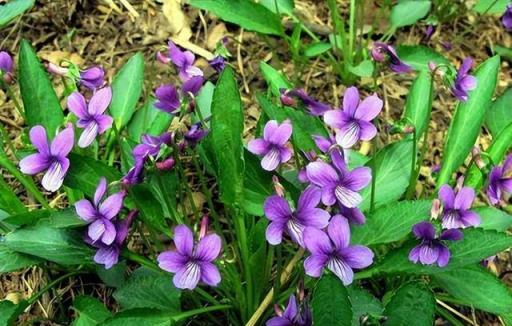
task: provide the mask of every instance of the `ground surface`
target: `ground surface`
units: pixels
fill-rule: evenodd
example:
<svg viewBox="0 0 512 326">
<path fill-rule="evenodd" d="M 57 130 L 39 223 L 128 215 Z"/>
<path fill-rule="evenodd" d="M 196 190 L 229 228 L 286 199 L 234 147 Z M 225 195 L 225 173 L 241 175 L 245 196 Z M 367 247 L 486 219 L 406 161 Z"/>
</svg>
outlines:
<svg viewBox="0 0 512 326">
<path fill-rule="evenodd" d="M 156 64 L 154 58 L 156 51 L 163 49 L 168 38 L 189 36 L 189 42 L 199 47 L 199 52 L 212 51 L 217 40 L 226 35 L 230 40 L 228 47 L 233 55 L 230 63 L 238 70 L 242 94 L 247 114 L 246 125 L 246 135 L 250 133 L 259 114 L 259 109 L 255 100 L 255 92 L 265 90 L 265 85 L 258 68 L 259 62 L 263 60 L 282 70 L 318 99 L 338 105 L 345 86 L 340 83 L 330 67 L 320 60 L 311 60 L 302 70 L 294 66 L 284 42 L 273 38 L 263 37 L 244 31 L 233 25 L 227 25 L 210 16 L 185 6 L 180 13 L 169 1 L 164 5 L 158 0 L 132 0 L 128 6 L 117 0 L 92 1 L 82 0 L 40 0 L 34 9 L 0 32 L 0 48 L 16 54 L 21 38 L 28 38 L 43 59 L 54 61 L 65 58 L 84 66 L 100 64 L 106 67 L 109 79 L 126 59 L 137 51 L 142 51 L 146 59 L 146 95 L 151 93 L 159 83 L 175 79 L 162 65 Z M 472 56 L 478 64 L 489 56 L 489 48 L 494 44 L 512 47 L 512 34 L 504 32 L 497 17 L 478 17 L 470 13 L 463 13 L 460 17 L 442 25 L 436 32 L 429 44 L 458 65 L 465 56 Z M 432 183 L 430 176 L 431 168 L 439 162 L 444 134 L 451 119 L 455 102 L 446 90 L 442 90 L 434 102 L 431 126 L 430 149 L 422 170 L 422 178 Z M 6 298 L 15 301 L 28 296 L 42 287 L 52 278 L 52 271 L 35 268 L 0 276 L 0 299 Z M 378 94 L 385 99 L 384 122 L 390 122 L 400 117 L 404 106 L 404 100 L 413 76 L 385 73 L 380 78 Z M 70 282 L 61 284 L 57 293 L 70 302 L 75 295 L 83 293 L 94 294 L 108 305 L 112 304 L 109 290 L 97 279 L 76 278 Z M 321 33 L 331 31 L 328 11 L 323 1 L 295 0 L 299 16 Z M 0 121 L 7 129 L 15 146 L 21 147 L 20 137 L 24 122 L 14 109 L 13 103 L 0 90 Z M 59 314 L 71 312 L 62 311 L 55 294 L 48 293 L 24 315 L 24 320 L 39 318 L 43 324 L 54 324 L 50 320 L 59 320 Z M 424 26 L 417 26 L 397 32 L 396 43 L 418 44 L 423 36 Z M 509 254 L 501 254 L 493 268 L 502 277 L 507 278 L 512 268 Z M 500 75 L 499 92 L 511 84 L 512 72 L 509 62 L 503 61 Z M 499 325 L 497 319 L 469 311 L 461 312 L 480 325 Z M 376 7 L 369 6 L 365 11 L 365 21 L 372 22 L 375 18 Z M 442 42 L 453 42 L 453 49 L 447 52 L 442 46 Z M 35 204 L 19 189 L 18 194 L 30 205 Z M 58 206 L 66 204 L 57 198 L 53 204 Z M 487 147 L 488 139 L 482 136 L 481 144 Z M 11 180 L 15 190 L 20 188 Z M 206 61 L 202 59 L 200 64 L 206 65 Z M 9 176 L 2 171 L 9 181 Z"/>
</svg>

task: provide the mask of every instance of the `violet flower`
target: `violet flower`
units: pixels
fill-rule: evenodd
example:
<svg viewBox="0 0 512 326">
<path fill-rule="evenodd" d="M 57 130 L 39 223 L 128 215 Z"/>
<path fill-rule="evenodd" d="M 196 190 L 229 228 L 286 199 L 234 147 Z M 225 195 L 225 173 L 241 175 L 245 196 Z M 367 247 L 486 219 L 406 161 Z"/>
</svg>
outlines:
<svg viewBox="0 0 512 326">
<path fill-rule="evenodd" d="M 289 298 L 288 303 L 284 311 L 285 312 L 278 313 L 276 317 L 273 317 L 266 322 L 266 326 L 312 326 L 312 318 L 310 309 L 306 306 L 303 306 L 302 312 L 297 304 L 297 300 L 293 294 Z"/>
<path fill-rule="evenodd" d="M 277 195 L 274 195 L 267 198 L 264 204 L 264 209 L 265 215 L 271 222 L 268 226 L 266 232 L 266 238 L 269 243 L 273 245 L 281 244 L 283 233 L 288 234 L 294 242 L 304 248 L 303 232 L 306 227 L 312 227 L 320 229 L 326 227 L 330 218 L 330 214 L 324 210 L 317 207 L 321 199 L 321 191 L 314 186 L 310 186 L 300 195 L 295 212 L 291 209 L 289 203 L 283 198 Z"/>
<path fill-rule="evenodd" d="M 265 125 L 263 134 L 263 138 L 254 139 L 248 143 L 248 150 L 252 153 L 263 157 L 261 164 L 262 168 L 268 171 L 274 170 L 282 163 L 284 163 L 291 159 L 292 155 L 292 151 L 285 146 L 291 136 L 292 132 L 292 124 L 287 120 L 280 124 L 274 120 L 270 120 Z"/>
<path fill-rule="evenodd" d="M 191 126 L 187 132 L 183 135 L 185 140 L 186 146 L 192 146 L 192 147 L 199 143 L 200 139 L 201 140 L 208 135 L 209 131 L 201 127 L 201 123 L 196 123 L 192 125 Z"/>
<path fill-rule="evenodd" d="M 293 90 L 280 89 L 280 93 L 281 93 L 280 97 L 281 101 L 284 105 L 290 106 L 294 106 L 296 104 L 294 98 L 297 98 L 301 100 L 303 104 L 308 110 L 311 115 L 316 116 L 321 116 L 326 112 L 331 109 L 331 106 L 317 101 L 310 96 L 302 89 L 291 89 Z"/>
<path fill-rule="evenodd" d="M 179 72 L 179 76 L 182 81 L 186 81 L 193 77 L 203 76 L 203 71 L 199 68 L 194 66 L 195 56 L 191 51 L 183 51 L 171 41 L 168 41 L 169 60 L 178 68 Z"/>
<path fill-rule="evenodd" d="M 336 215 L 331 220 L 327 228 L 327 234 L 324 232 L 315 228 L 307 227 L 304 232 L 304 240 L 306 247 L 311 254 L 304 262 L 304 266 L 306 274 L 313 277 L 320 277 L 323 271 L 326 267 L 336 275 L 342 281 L 344 285 L 348 285 L 352 283 L 354 274 L 353 269 L 361 269 L 367 267 L 372 264 L 374 255 L 370 249 L 361 245 L 350 245 L 350 228 L 347 220 L 340 215 Z"/>
<path fill-rule="evenodd" d="M 219 55 L 218 55 L 209 61 L 209 65 L 218 73 L 222 72 L 224 70 L 225 66 L 225 60 L 223 56 Z"/>
<path fill-rule="evenodd" d="M 474 189 L 469 187 L 463 187 L 456 192 L 447 184 L 441 186 L 438 196 L 443 205 L 443 211 L 441 219 L 443 228 L 447 229 L 464 228 L 472 226 L 478 226 L 481 222 L 479 215 L 469 210 L 471 207 L 475 197 Z"/>
<path fill-rule="evenodd" d="M 371 121 L 381 112 L 383 105 L 382 100 L 376 95 L 371 95 L 360 102 L 359 93 L 356 87 L 350 87 L 345 91 L 343 99 L 343 109 L 332 110 L 328 111 L 324 114 L 324 122 L 336 130 L 336 140 L 339 145 L 344 148 L 349 148 L 355 145 L 361 139 L 367 141 L 373 139 L 378 131 Z"/>
<path fill-rule="evenodd" d="M 140 158 L 135 160 L 135 164 L 134 165 L 121 180 L 122 184 L 129 186 L 135 185 L 141 183 L 143 179 L 144 161 L 145 160 Z"/>
<path fill-rule="evenodd" d="M 117 192 L 104 199 L 107 189 L 107 181 L 103 176 L 99 182 L 93 198 L 93 202 L 86 199 L 79 200 L 74 204 L 77 214 L 81 219 L 89 224 L 88 230 L 87 234 L 94 244 L 99 240 L 106 245 L 111 245 L 114 241 L 116 237 L 116 228 L 112 221 L 114 218 L 120 211 L 123 205 L 123 201 L 125 194 L 124 192 Z"/>
<path fill-rule="evenodd" d="M 104 265 L 105 269 L 109 269 L 118 263 L 121 250 L 126 239 L 128 235 L 130 226 L 134 218 L 137 216 L 138 212 L 137 210 L 133 210 L 128 213 L 126 218 L 122 220 L 119 220 L 114 223 L 116 231 L 116 236 L 114 241 L 111 245 L 106 245 L 101 242 L 96 242 L 92 241 L 89 237 L 86 237 L 86 242 L 87 242 L 98 249 L 93 259 L 98 264 Z"/>
<path fill-rule="evenodd" d="M 472 66 L 473 60 L 469 57 L 464 59 L 462 64 L 457 72 L 454 82 L 451 88 L 451 91 L 454 96 L 461 101 L 465 102 L 468 98 L 468 91 L 475 89 L 477 85 L 477 81 L 476 78 L 468 73 Z"/>
<path fill-rule="evenodd" d="M 180 108 L 181 104 L 178 92 L 174 86 L 170 84 L 163 84 L 156 89 L 155 93 L 157 100 L 154 105 L 156 108 L 168 113 L 173 114 Z"/>
<path fill-rule="evenodd" d="M 505 12 L 502 17 L 502 23 L 505 28 L 508 32 L 512 32 L 512 3 L 509 3 L 506 8 Z"/>
<path fill-rule="evenodd" d="M 193 233 L 186 225 L 178 225 L 174 230 L 174 236 L 173 240 L 177 250 L 163 252 L 157 258 L 160 268 L 164 270 L 175 274 L 173 278 L 173 282 L 176 287 L 182 289 L 194 289 L 200 281 L 211 286 L 217 286 L 221 280 L 221 277 L 218 269 L 213 262 L 219 255 L 221 250 L 221 239 L 218 235 L 214 234 L 207 235 L 201 238 L 197 244 L 194 244 Z"/>
<path fill-rule="evenodd" d="M 371 51 L 371 55 L 374 60 L 378 62 L 384 62 L 386 59 L 386 55 L 389 59 L 389 66 L 391 70 L 397 73 L 406 73 L 412 70 L 410 66 L 402 61 L 398 56 L 394 47 L 385 43 L 381 42 L 374 42 L 373 47 Z"/>
<path fill-rule="evenodd" d="M 84 129 L 78 141 L 78 146 L 84 148 L 89 146 L 96 138 L 100 134 L 102 134 L 112 126 L 113 121 L 112 117 L 104 113 L 111 102 L 112 92 L 110 87 L 105 87 L 95 92 L 90 100 L 88 104 L 82 94 L 76 91 L 71 94 L 67 99 L 67 106 L 78 118 L 77 127 Z"/>
<path fill-rule="evenodd" d="M 445 246 L 444 241 L 454 241 L 462 239 L 463 235 L 461 231 L 457 229 L 444 230 L 439 237 L 436 237 L 436 232 L 435 228 L 431 223 L 424 221 L 413 226 L 412 231 L 416 238 L 422 242 L 412 249 L 409 254 L 409 260 L 414 263 L 418 263 L 419 262 L 424 265 L 431 265 L 435 263 L 440 267 L 443 267 L 447 265 L 450 259 L 450 250 Z"/>
<path fill-rule="evenodd" d="M 502 196 L 502 192 L 512 193 L 512 154 L 510 154 L 505 160 L 502 166 L 497 166 L 493 167 L 489 175 L 489 178 L 487 190 L 487 194 L 491 203 L 494 205 L 498 204 Z"/>
<path fill-rule="evenodd" d="M 201 89 L 203 85 L 204 79 L 202 76 L 194 76 L 185 81 L 182 86 L 182 94 L 185 96 L 192 94 L 190 95 L 197 95 L 198 93 Z"/>
<path fill-rule="evenodd" d="M 147 134 L 142 135 L 141 140 L 142 142 L 134 147 L 132 154 L 135 160 L 143 160 L 149 157 L 156 157 L 159 153 L 163 145 L 170 146 L 173 140 L 173 136 L 170 132 L 165 132 L 158 136 L 154 136 Z"/>
<path fill-rule="evenodd" d="M 30 130 L 29 137 L 33 146 L 37 149 L 38 153 L 32 154 L 24 158 L 19 163 L 20 169 L 24 174 L 34 175 L 46 170 L 42 182 L 42 186 L 47 190 L 51 192 L 58 190 L 61 186 L 70 164 L 69 160 L 67 156 L 72 150 L 74 142 L 74 133 L 72 125 L 68 124 L 66 128 L 57 134 L 50 145 L 45 129 L 39 125 L 35 126 Z"/>
<path fill-rule="evenodd" d="M 12 82 L 13 78 L 12 79 L 13 67 L 13 62 L 12 58 L 8 52 L 4 51 L 0 51 L 0 75 L 3 76 L 4 81 L 9 84 Z"/>
<path fill-rule="evenodd" d="M 332 155 L 333 166 L 322 161 L 313 162 L 308 164 L 306 168 L 307 176 L 311 183 L 321 188 L 322 194 L 322 203 L 328 206 L 331 206 L 338 202 L 338 204 L 348 208 L 355 208 L 361 203 L 362 197 L 358 192 L 369 184 L 371 180 L 371 169 L 367 167 L 359 167 L 350 171 L 340 155 Z"/>
<path fill-rule="evenodd" d="M 81 71 L 80 74 L 79 83 L 85 87 L 91 90 L 95 90 L 101 87 L 104 83 L 104 79 L 105 73 L 102 67 L 98 66 L 94 66 Z"/>
</svg>

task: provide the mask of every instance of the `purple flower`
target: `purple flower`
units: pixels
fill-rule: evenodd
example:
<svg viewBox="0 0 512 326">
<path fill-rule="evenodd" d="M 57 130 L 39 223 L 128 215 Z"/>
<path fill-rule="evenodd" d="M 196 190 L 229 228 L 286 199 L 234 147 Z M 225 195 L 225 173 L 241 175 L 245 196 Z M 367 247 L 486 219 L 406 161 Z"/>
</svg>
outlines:
<svg viewBox="0 0 512 326">
<path fill-rule="evenodd" d="M 284 163 L 291 159 L 292 155 L 292 151 L 285 146 L 289 139 L 292 133 L 292 126 L 290 122 L 286 121 L 279 125 L 277 121 L 271 120 L 266 123 L 263 134 L 263 138 L 254 139 L 248 143 L 248 150 L 252 153 L 263 157 L 261 164 L 262 168 L 268 171 L 274 170 L 282 163 Z"/>
<path fill-rule="evenodd" d="M 207 136 L 209 131 L 201 128 L 201 123 L 194 123 L 184 135 L 184 137 L 186 144 L 187 145 L 191 146 L 195 146 L 201 140 L 205 137 Z"/>
<path fill-rule="evenodd" d="M 379 42 L 374 42 L 373 47 L 371 51 L 371 55 L 374 60 L 378 62 L 384 62 L 386 59 L 386 54 L 389 59 L 389 66 L 391 70 L 397 73 L 406 73 L 412 70 L 410 66 L 403 62 L 401 60 L 398 56 L 394 47 L 385 43 Z"/>
<path fill-rule="evenodd" d="M 142 135 L 141 139 L 142 143 L 135 146 L 132 152 L 135 161 L 139 160 L 143 160 L 149 156 L 155 157 L 160 153 L 161 148 L 164 144 L 170 146 L 173 140 L 173 136 L 170 132 L 165 132 L 158 136 L 154 136 L 147 134 Z"/>
<path fill-rule="evenodd" d="M 311 183 L 321 188 L 322 194 L 322 203 L 328 206 L 332 206 L 337 202 L 341 205 L 348 208 L 354 208 L 361 203 L 363 197 L 357 192 L 367 186 L 371 180 L 371 169 L 367 167 L 359 167 L 349 171 L 341 156 L 335 154 L 330 156 L 332 157 L 334 167 L 322 161 L 313 162 L 308 164 L 306 168 L 307 176 Z"/>
<path fill-rule="evenodd" d="M 487 194 L 492 204 L 494 205 L 498 204 L 502 196 L 502 192 L 512 193 L 512 153 L 505 160 L 502 166 L 497 166 L 493 167 L 489 175 L 489 178 L 487 190 Z"/>
<path fill-rule="evenodd" d="M 462 64 L 457 72 L 454 82 L 451 88 L 452 94 L 458 99 L 463 102 L 467 101 L 468 97 L 468 91 L 475 89 L 477 85 L 477 81 L 475 77 L 468 74 L 469 70 L 471 69 L 473 60 L 469 57 L 464 59 Z"/>
<path fill-rule="evenodd" d="M 296 299 L 294 295 L 290 295 L 287 306 L 284 311 L 277 316 L 270 319 L 266 322 L 266 326 L 311 326 L 312 324 L 310 308 L 304 305 L 302 311 L 299 310 Z"/>
<path fill-rule="evenodd" d="M 128 185 L 129 186 L 141 183 L 143 179 L 143 175 L 142 175 L 144 167 L 144 159 L 139 158 L 135 160 L 135 164 L 134 165 L 122 179 L 121 181 L 124 185 Z"/>
<path fill-rule="evenodd" d="M 203 85 L 204 79 L 202 76 L 194 76 L 184 82 L 182 86 L 182 92 L 184 96 L 192 94 L 193 95 L 197 95 L 198 91 L 199 92 Z"/>
<path fill-rule="evenodd" d="M 125 194 L 124 192 L 118 192 L 111 195 L 104 199 L 107 189 L 107 181 L 103 176 L 99 182 L 94 195 L 92 204 L 89 200 L 85 199 L 78 201 L 74 204 L 77 214 L 80 218 L 89 224 L 88 230 L 87 234 L 94 244 L 100 239 L 103 244 L 108 245 L 112 244 L 116 237 L 116 230 L 115 225 L 111 222 L 120 211 L 123 205 L 123 201 Z"/>
<path fill-rule="evenodd" d="M 0 51 L 0 75 L 4 77 L 3 78 L 6 83 L 10 83 L 12 82 L 13 62 L 12 58 L 7 51 Z"/>
<path fill-rule="evenodd" d="M 104 77 L 105 73 L 102 67 L 98 66 L 94 66 L 81 71 L 80 74 L 79 83 L 90 90 L 94 90 L 101 87 L 104 83 Z"/>
<path fill-rule="evenodd" d="M 164 270 L 175 274 L 173 278 L 173 282 L 176 287 L 182 289 L 194 289 L 197 285 L 199 280 L 211 286 L 217 286 L 221 279 L 219 270 L 212 262 L 219 256 L 221 249 L 221 240 L 219 236 L 215 234 L 205 235 L 195 246 L 192 232 L 186 225 L 178 225 L 174 230 L 174 243 L 177 250 L 163 252 L 157 258 L 160 268 Z"/>
<path fill-rule="evenodd" d="M 426 42 L 429 42 L 436 29 L 436 26 L 429 24 L 425 30 L 424 39 L 422 39 Z"/>
<path fill-rule="evenodd" d="M 219 55 L 209 61 L 210 66 L 218 73 L 222 72 L 224 70 L 225 66 L 225 58 Z"/>
<path fill-rule="evenodd" d="M 341 279 L 344 285 L 348 285 L 352 283 L 354 274 L 352 269 L 361 269 L 367 267 L 372 264 L 374 255 L 370 249 L 364 246 L 358 245 L 350 246 L 350 228 L 347 220 L 340 215 L 336 215 L 331 220 L 327 228 L 327 234 L 324 232 L 315 228 L 307 227 L 304 232 L 304 240 L 306 247 L 311 254 L 304 262 L 304 266 L 306 274 L 313 277 L 320 277 L 325 267 L 326 267 Z"/>
<path fill-rule="evenodd" d="M 462 187 L 459 191 L 455 192 L 450 186 L 445 184 L 440 187 L 439 194 L 439 198 L 443 204 L 442 223 L 443 228 L 447 229 L 464 228 L 471 226 L 478 226 L 481 222 L 479 215 L 469 210 L 475 197 L 474 189 L 469 187 Z"/>
<path fill-rule="evenodd" d="M 295 105 L 294 97 L 300 99 L 311 115 L 317 116 L 321 116 L 326 112 L 331 109 L 331 106 L 317 101 L 311 97 L 302 89 L 294 89 L 292 90 L 280 89 L 281 96 L 280 97 L 281 101 L 284 105 L 291 106 Z"/>
<path fill-rule="evenodd" d="M 412 231 L 415 236 L 418 240 L 422 240 L 420 244 L 414 247 L 409 254 L 409 260 L 414 263 L 418 263 L 419 262 L 424 265 L 431 265 L 435 263 L 440 267 L 444 267 L 448 264 L 450 257 L 450 252 L 443 242 L 447 240 L 454 241 L 462 239 L 463 235 L 461 231 L 457 229 L 444 230 L 437 239 L 435 227 L 431 223 L 424 221 L 413 226 Z"/>
<path fill-rule="evenodd" d="M 203 76 L 203 71 L 199 68 L 194 66 L 195 56 L 192 52 L 188 51 L 183 51 L 178 47 L 171 41 L 168 42 L 169 54 L 169 58 L 178 69 L 179 71 L 179 76 L 182 81 L 186 81 L 193 77 Z"/>
<path fill-rule="evenodd" d="M 74 142 L 74 133 L 72 125 L 70 123 L 66 128 L 56 135 L 51 144 L 49 144 L 45 128 L 39 125 L 33 127 L 30 131 L 29 137 L 33 146 L 37 149 L 38 153 L 32 154 L 22 159 L 19 163 L 20 169 L 23 173 L 31 175 L 46 171 L 42 180 L 42 186 L 47 190 L 53 192 L 59 189 L 62 184 L 70 163 L 67 156 L 72 150 Z"/>
<path fill-rule="evenodd" d="M 376 95 L 369 96 L 360 103 L 359 93 L 356 87 L 350 87 L 345 91 L 343 99 L 343 110 L 333 110 L 327 111 L 324 115 L 324 122 L 336 130 L 336 140 L 338 144 L 344 148 L 350 148 L 361 139 L 367 141 L 375 137 L 377 129 L 371 122 L 380 112 L 383 106 L 382 100 Z"/>
<path fill-rule="evenodd" d="M 269 243 L 273 245 L 281 244 L 283 232 L 287 233 L 293 241 L 304 247 L 303 232 L 306 227 L 314 227 L 320 229 L 326 227 L 330 218 L 330 214 L 324 210 L 317 207 L 321 199 L 321 191 L 314 186 L 310 186 L 300 195 L 295 212 L 291 209 L 289 203 L 283 198 L 277 195 L 274 195 L 267 198 L 264 204 L 264 211 L 266 216 L 271 222 L 268 226 L 266 232 L 266 238 Z"/>
<path fill-rule="evenodd" d="M 113 121 L 112 117 L 104 113 L 111 101 L 112 95 L 111 87 L 105 87 L 95 92 L 88 104 L 87 104 L 83 95 L 76 91 L 71 94 L 67 99 L 67 106 L 78 118 L 77 127 L 84 129 L 78 141 L 78 146 L 83 148 L 87 147 L 95 140 L 98 135 L 103 133 L 112 126 Z"/>
<path fill-rule="evenodd" d="M 512 32 L 512 3 L 511 3 L 509 4 L 508 4 L 505 12 L 502 17 L 502 22 L 505 28 L 508 32 Z"/>
<path fill-rule="evenodd" d="M 178 92 L 174 86 L 170 84 L 163 84 L 156 89 L 155 93 L 157 100 L 154 105 L 157 108 L 165 112 L 173 114 L 176 110 L 180 108 L 181 104 Z"/>
<path fill-rule="evenodd" d="M 133 210 L 128 213 L 126 218 L 122 220 L 119 220 L 114 223 L 116 231 L 116 236 L 114 241 L 111 245 L 106 245 L 101 242 L 93 242 L 88 236 L 85 241 L 94 246 L 98 249 L 94 257 L 94 261 L 105 266 L 105 269 L 109 269 L 118 263 L 119 258 L 123 244 L 127 238 L 130 226 L 134 218 L 137 216 L 138 212 L 137 210 Z"/>
</svg>

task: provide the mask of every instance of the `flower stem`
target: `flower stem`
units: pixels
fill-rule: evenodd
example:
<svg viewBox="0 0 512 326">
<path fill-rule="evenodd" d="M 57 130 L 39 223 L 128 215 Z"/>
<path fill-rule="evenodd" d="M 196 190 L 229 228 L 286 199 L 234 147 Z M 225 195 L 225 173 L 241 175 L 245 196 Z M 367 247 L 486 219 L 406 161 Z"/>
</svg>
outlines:
<svg viewBox="0 0 512 326">
<path fill-rule="evenodd" d="M 271 288 L 255 312 L 246 324 L 245 326 L 254 326 L 258 321 L 267 308 L 271 303 L 274 296 L 274 288 Z M 280 281 L 281 285 L 285 284 L 288 280 L 294 268 L 304 254 L 304 249 L 300 248 L 285 268 L 280 277 Z"/>
<path fill-rule="evenodd" d="M 214 305 L 216 306 L 211 306 L 187 311 L 177 314 L 172 317 L 174 321 L 178 321 L 191 317 L 201 314 L 210 312 L 214 311 L 231 309 L 233 307 L 230 305 Z"/>
</svg>

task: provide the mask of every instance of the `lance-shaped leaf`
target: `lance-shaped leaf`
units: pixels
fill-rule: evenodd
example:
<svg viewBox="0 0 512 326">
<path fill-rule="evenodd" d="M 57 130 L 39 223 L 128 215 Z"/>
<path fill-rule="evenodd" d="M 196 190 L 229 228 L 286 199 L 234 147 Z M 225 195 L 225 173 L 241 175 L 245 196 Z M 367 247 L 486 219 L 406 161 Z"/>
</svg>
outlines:
<svg viewBox="0 0 512 326">
<path fill-rule="evenodd" d="M 5 26 L 15 18 L 23 13 L 33 7 L 35 0 L 12 0 L 0 6 L 0 29 Z"/>
<path fill-rule="evenodd" d="M 397 48 L 397 52 L 400 59 L 412 67 L 414 70 L 419 71 L 425 70 L 430 72 L 429 62 L 433 62 L 437 65 L 443 64 L 444 65 L 450 65 L 450 61 L 445 57 L 439 53 L 430 48 L 426 46 L 420 45 L 399 45 Z"/>
<path fill-rule="evenodd" d="M 221 200 L 227 204 L 242 204 L 243 193 L 244 161 L 244 148 L 242 140 L 244 121 L 240 96 L 234 73 L 231 68 L 227 68 L 222 73 L 213 94 L 211 128 L 211 144 L 215 157 L 219 186 L 221 194 Z"/>
<path fill-rule="evenodd" d="M 27 40 L 21 40 L 19 59 L 18 63 L 19 67 L 19 76 L 20 90 L 23 102 L 27 124 L 30 126 L 41 125 L 45 127 L 48 137 L 53 138 L 57 130 L 63 122 L 64 116 L 56 94 L 53 88 L 47 73 L 41 64 L 33 48 Z"/>
<path fill-rule="evenodd" d="M 128 123 L 134 113 L 140 96 L 142 91 L 144 72 L 144 58 L 141 53 L 137 53 L 128 60 L 114 78 L 112 84 L 112 100 L 109 107 L 109 111 L 114 119 L 116 127 L 120 129 Z"/>
<path fill-rule="evenodd" d="M 429 123 L 431 114 L 432 101 L 433 85 L 430 71 L 422 70 L 412 84 L 407 98 L 404 116 L 407 122 L 411 122 L 415 129 L 417 142 L 418 142 Z"/>
<path fill-rule="evenodd" d="M 477 138 L 480 132 L 484 117 L 487 109 L 490 105 L 496 84 L 500 63 L 499 55 L 490 58 L 480 65 L 475 74 L 477 81 L 477 88 L 469 92 L 469 97 L 467 101 L 459 103 L 449 129 L 444 148 L 444 155 L 441 170 L 437 182 L 437 188 L 444 184 L 450 182 L 452 175 L 464 161 L 474 145 Z"/>
<path fill-rule="evenodd" d="M 391 25 L 395 28 L 412 25 L 422 18 L 426 16 L 430 10 L 431 5 L 431 1 L 427 0 L 418 0 L 416 1 L 402 1 L 397 4 L 392 8 L 390 17 L 390 21 Z"/>
<path fill-rule="evenodd" d="M 498 136 L 502 130 L 512 123 L 512 88 L 509 88 L 495 100 L 489 109 L 486 114 L 485 121 L 485 125 L 490 131 L 493 137 Z"/>
</svg>

